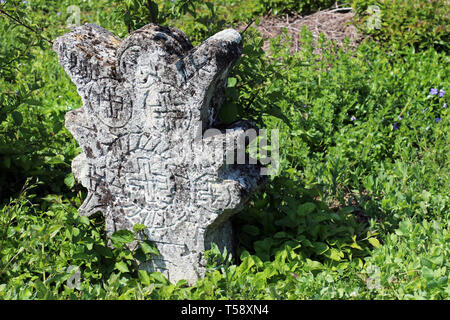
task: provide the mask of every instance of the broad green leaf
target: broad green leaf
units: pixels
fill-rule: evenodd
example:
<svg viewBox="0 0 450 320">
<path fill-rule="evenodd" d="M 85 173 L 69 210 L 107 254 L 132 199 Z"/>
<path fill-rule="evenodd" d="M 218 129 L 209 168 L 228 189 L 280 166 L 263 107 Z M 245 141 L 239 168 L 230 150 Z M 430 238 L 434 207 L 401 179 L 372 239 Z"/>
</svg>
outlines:
<svg viewBox="0 0 450 320">
<path fill-rule="evenodd" d="M 150 278 L 152 279 L 156 282 L 164 284 L 168 284 L 169 283 L 167 279 L 166 279 L 162 273 L 158 272 L 154 272 L 150 274 Z"/>
<path fill-rule="evenodd" d="M 20 126 L 23 122 L 23 117 L 21 113 L 16 111 L 15 111 L 11 113 L 12 118 L 15 124 L 15 125 Z"/>
<path fill-rule="evenodd" d="M 123 261 L 119 261 L 121 262 L 116 262 L 115 264 L 115 268 L 121 272 L 129 272 L 129 270 L 127 264 Z"/>
<path fill-rule="evenodd" d="M 355 242 L 354 242 L 349 246 L 352 248 L 360 250 L 364 250 Z"/>
<path fill-rule="evenodd" d="M 313 246 L 315 253 L 319 255 L 324 253 L 329 249 L 328 245 L 322 242 L 315 242 L 314 244 L 313 242 Z"/>
<path fill-rule="evenodd" d="M 297 208 L 297 214 L 301 216 L 308 215 L 312 213 L 316 208 L 316 206 L 315 204 L 310 202 L 307 202 L 301 205 Z"/>
<path fill-rule="evenodd" d="M 420 260 L 422 266 L 432 269 L 433 267 L 433 263 L 431 261 L 424 257 L 423 256 Z"/>
<path fill-rule="evenodd" d="M 381 245 L 379 241 L 377 239 L 372 237 L 373 238 L 370 238 L 368 239 L 369 243 L 373 245 L 375 248 L 379 248 Z"/>
<path fill-rule="evenodd" d="M 113 254 L 111 249 L 105 246 L 100 246 L 96 245 L 95 248 L 96 251 L 101 255 L 107 258 L 109 258 L 113 257 Z"/>
<path fill-rule="evenodd" d="M 133 231 L 137 233 L 141 231 L 146 230 L 147 228 L 146 226 L 142 224 L 136 223 L 133 227 Z"/>
<path fill-rule="evenodd" d="M 355 207 L 349 206 L 350 207 L 345 207 L 339 210 L 339 212 L 343 214 L 347 214 L 351 213 L 355 211 Z"/>
<path fill-rule="evenodd" d="M 273 241 L 271 238 L 266 238 L 263 240 L 255 241 L 254 244 L 254 248 L 256 252 L 256 254 L 260 256 L 263 260 L 269 260 L 270 258 L 270 251 Z"/>
<path fill-rule="evenodd" d="M 230 88 L 235 86 L 237 82 L 237 79 L 233 77 L 229 77 L 228 80 L 228 87 L 230 87 Z"/>
<path fill-rule="evenodd" d="M 242 231 L 249 234 L 253 236 L 257 236 L 259 234 L 259 230 L 256 226 L 252 225 L 245 225 L 242 227 Z"/>
<path fill-rule="evenodd" d="M 304 265 L 305 269 L 310 270 L 319 270 L 324 269 L 324 267 L 320 262 L 311 260 L 310 259 L 306 259 L 306 263 Z"/>
<path fill-rule="evenodd" d="M 440 266 L 444 263 L 445 259 L 444 260 L 444 255 L 440 255 L 440 256 L 430 258 L 430 259 L 435 265 Z"/>
<path fill-rule="evenodd" d="M 440 277 L 437 281 L 438 285 L 443 286 L 447 284 L 448 284 L 448 276 L 444 276 Z"/>
<path fill-rule="evenodd" d="M 148 272 L 144 270 L 138 270 L 138 272 L 139 278 L 142 283 L 147 286 L 150 285 L 151 281 Z"/>
<path fill-rule="evenodd" d="M 176 285 L 174 289 L 178 289 L 183 287 L 187 287 L 189 285 L 187 281 L 183 279 L 178 281 L 177 281 Z"/>
<path fill-rule="evenodd" d="M 240 272 L 244 273 L 248 272 L 251 268 L 251 267 L 255 265 L 254 261 L 251 256 L 247 256 L 241 263 L 239 267 Z"/>
<path fill-rule="evenodd" d="M 72 188 L 75 184 L 75 179 L 73 173 L 70 173 L 65 177 L 64 182 L 68 188 Z"/>
<path fill-rule="evenodd" d="M 426 279 L 429 280 L 433 280 L 434 278 L 434 273 L 432 269 L 425 267 L 423 267 L 421 271 L 422 272 L 422 276 Z"/>
<path fill-rule="evenodd" d="M 46 163 L 54 165 L 57 164 L 62 164 L 66 162 L 64 162 L 65 158 L 63 155 L 56 155 L 58 156 L 50 157 L 45 157 L 45 159 Z"/>
<path fill-rule="evenodd" d="M 134 235 L 132 231 L 128 230 L 118 230 L 111 236 L 111 240 L 116 243 L 121 245 L 133 242 L 134 240 Z"/>
<path fill-rule="evenodd" d="M 75 227 L 73 228 L 72 229 L 72 235 L 76 237 L 77 236 L 80 234 L 80 229 L 79 229 Z"/>
<path fill-rule="evenodd" d="M 50 227 L 48 231 L 50 234 L 50 239 L 54 238 L 59 231 L 62 227 L 61 225 L 54 225 Z"/>
<path fill-rule="evenodd" d="M 282 239 L 291 238 L 290 234 L 286 232 L 278 232 L 273 235 L 273 237 L 276 239 Z"/>
<path fill-rule="evenodd" d="M 81 216 L 80 218 L 80 222 L 86 225 L 90 225 L 90 221 L 88 217 L 86 216 Z"/>
<path fill-rule="evenodd" d="M 334 248 L 330 249 L 329 258 L 335 261 L 340 261 L 341 259 L 344 255 L 342 252 Z"/>
<path fill-rule="evenodd" d="M 156 255 L 159 256 L 160 254 L 158 250 L 153 244 L 146 240 L 141 242 L 141 247 L 142 251 L 146 254 Z"/>
</svg>

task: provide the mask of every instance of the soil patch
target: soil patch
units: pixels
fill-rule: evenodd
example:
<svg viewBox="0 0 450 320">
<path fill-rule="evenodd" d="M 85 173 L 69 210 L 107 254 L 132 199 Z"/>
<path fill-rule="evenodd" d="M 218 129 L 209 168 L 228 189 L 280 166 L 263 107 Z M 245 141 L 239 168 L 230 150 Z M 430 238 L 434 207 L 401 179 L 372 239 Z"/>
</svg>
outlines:
<svg viewBox="0 0 450 320">
<path fill-rule="evenodd" d="M 269 51 L 270 45 L 269 39 L 274 38 L 283 34 L 283 28 L 287 29 L 288 35 L 292 38 L 291 47 L 292 52 L 299 52 L 299 40 L 303 26 L 305 26 L 312 32 L 315 44 L 322 32 L 327 39 L 331 40 L 339 46 L 343 45 L 345 38 L 349 38 L 349 46 L 356 47 L 363 39 L 363 35 L 357 32 L 356 27 L 350 23 L 355 14 L 351 8 L 330 8 L 332 9 L 323 10 L 307 16 L 295 15 L 273 16 L 267 16 L 261 17 L 259 25 L 252 24 L 252 26 L 261 32 L 262 36 L 265 40 L 263 48 L 264 51 Z M 238 26 L 241 31 L 245 29 L 246 25 Z"/>
</svg>

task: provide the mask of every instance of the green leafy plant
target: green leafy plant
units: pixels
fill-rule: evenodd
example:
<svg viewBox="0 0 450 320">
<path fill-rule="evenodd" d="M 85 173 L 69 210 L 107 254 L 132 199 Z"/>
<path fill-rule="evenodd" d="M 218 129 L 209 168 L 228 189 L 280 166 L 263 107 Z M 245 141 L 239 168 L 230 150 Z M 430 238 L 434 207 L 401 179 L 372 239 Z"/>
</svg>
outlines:
<svg viewBox="0 0 450 320">
<path fill-rule="evenodd" d="M 394 44 L 396 49 L 400 49 L 406 45 L 413 45 L 417 48 L 422 49 L 433 47 L 444 50 L 448 50 L 448 45 L 450 38 L 448 27 L 450 20 L 450 13 L 448 7 L 448 3 L 444 1 L 434 0 L 429 1 L 415 0 L 356 0 L 351 3 L 357 14 L 356 21 L 361 30 L 371 35 L 376 39 Z M 376 22 L 374 19 L 380 19 Z"/>
</svg>

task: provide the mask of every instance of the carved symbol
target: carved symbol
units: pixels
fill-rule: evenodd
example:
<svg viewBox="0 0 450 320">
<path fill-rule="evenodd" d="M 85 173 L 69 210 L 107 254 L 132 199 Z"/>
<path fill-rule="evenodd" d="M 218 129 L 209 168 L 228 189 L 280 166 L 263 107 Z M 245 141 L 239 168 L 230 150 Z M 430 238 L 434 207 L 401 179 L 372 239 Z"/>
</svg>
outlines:
<svg viewBox="0 0 450 320">
<path fill-rule="evenodd" d="M 129 93 L 122 87 L 110 79 L 103 79 L 103 81 L 93 83 L 88 90 L 89 103 L 88 107 L 95 116 L 106 125 L 110 127 L 124 127 L 130 119 L 132 115 L 132 104 Z"/>
</svg>

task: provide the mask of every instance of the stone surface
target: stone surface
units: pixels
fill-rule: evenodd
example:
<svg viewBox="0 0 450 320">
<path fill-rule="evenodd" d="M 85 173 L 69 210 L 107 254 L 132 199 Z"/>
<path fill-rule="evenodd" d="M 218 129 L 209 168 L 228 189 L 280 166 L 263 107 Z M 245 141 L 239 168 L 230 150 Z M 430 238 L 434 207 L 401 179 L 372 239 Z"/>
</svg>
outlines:
<svg viewBox="0 0 450 320">
<path fill-rule="evenodd" d="M 161 254 L 142 266 L 150 270 L 162 271 L 173 283 L 183 278 L 192 284 L 205 273 L 203 253 L 214 242 L 230 252 L 232 244 L 232 230 L 229 220 L 255 188 L 263 182 L 258 165 L 244 164 L 227 164 L 225 160 L 243 146 L 233 142 L 244 140 L 251 123 L 240 121 L 226 129 L 211 129 L 219 125 L 218 112 L 224 100 L 228 72 L 242 52 L 242 41 L 238 32 L 230 29 L 218 33 L 195 48 L 179 29 L 148 25 L 132 33 L 124 41 L 97 25 L 86 24 L 55 40 L 53 49 L 58 53 L 60 63 L 75 84 L 84 106 L 66 114 L 66 126 L 78 141 L 83 151 L 72 163 L 73 174 L 89 192 L 79 211 L 81 215 L 90 215 L 100 211 L 105 215 L 107 235 L 121 229 L 131 229 L 136 222 L 146 225 L 149 238 L 155 243 Z"/>
</svg>

